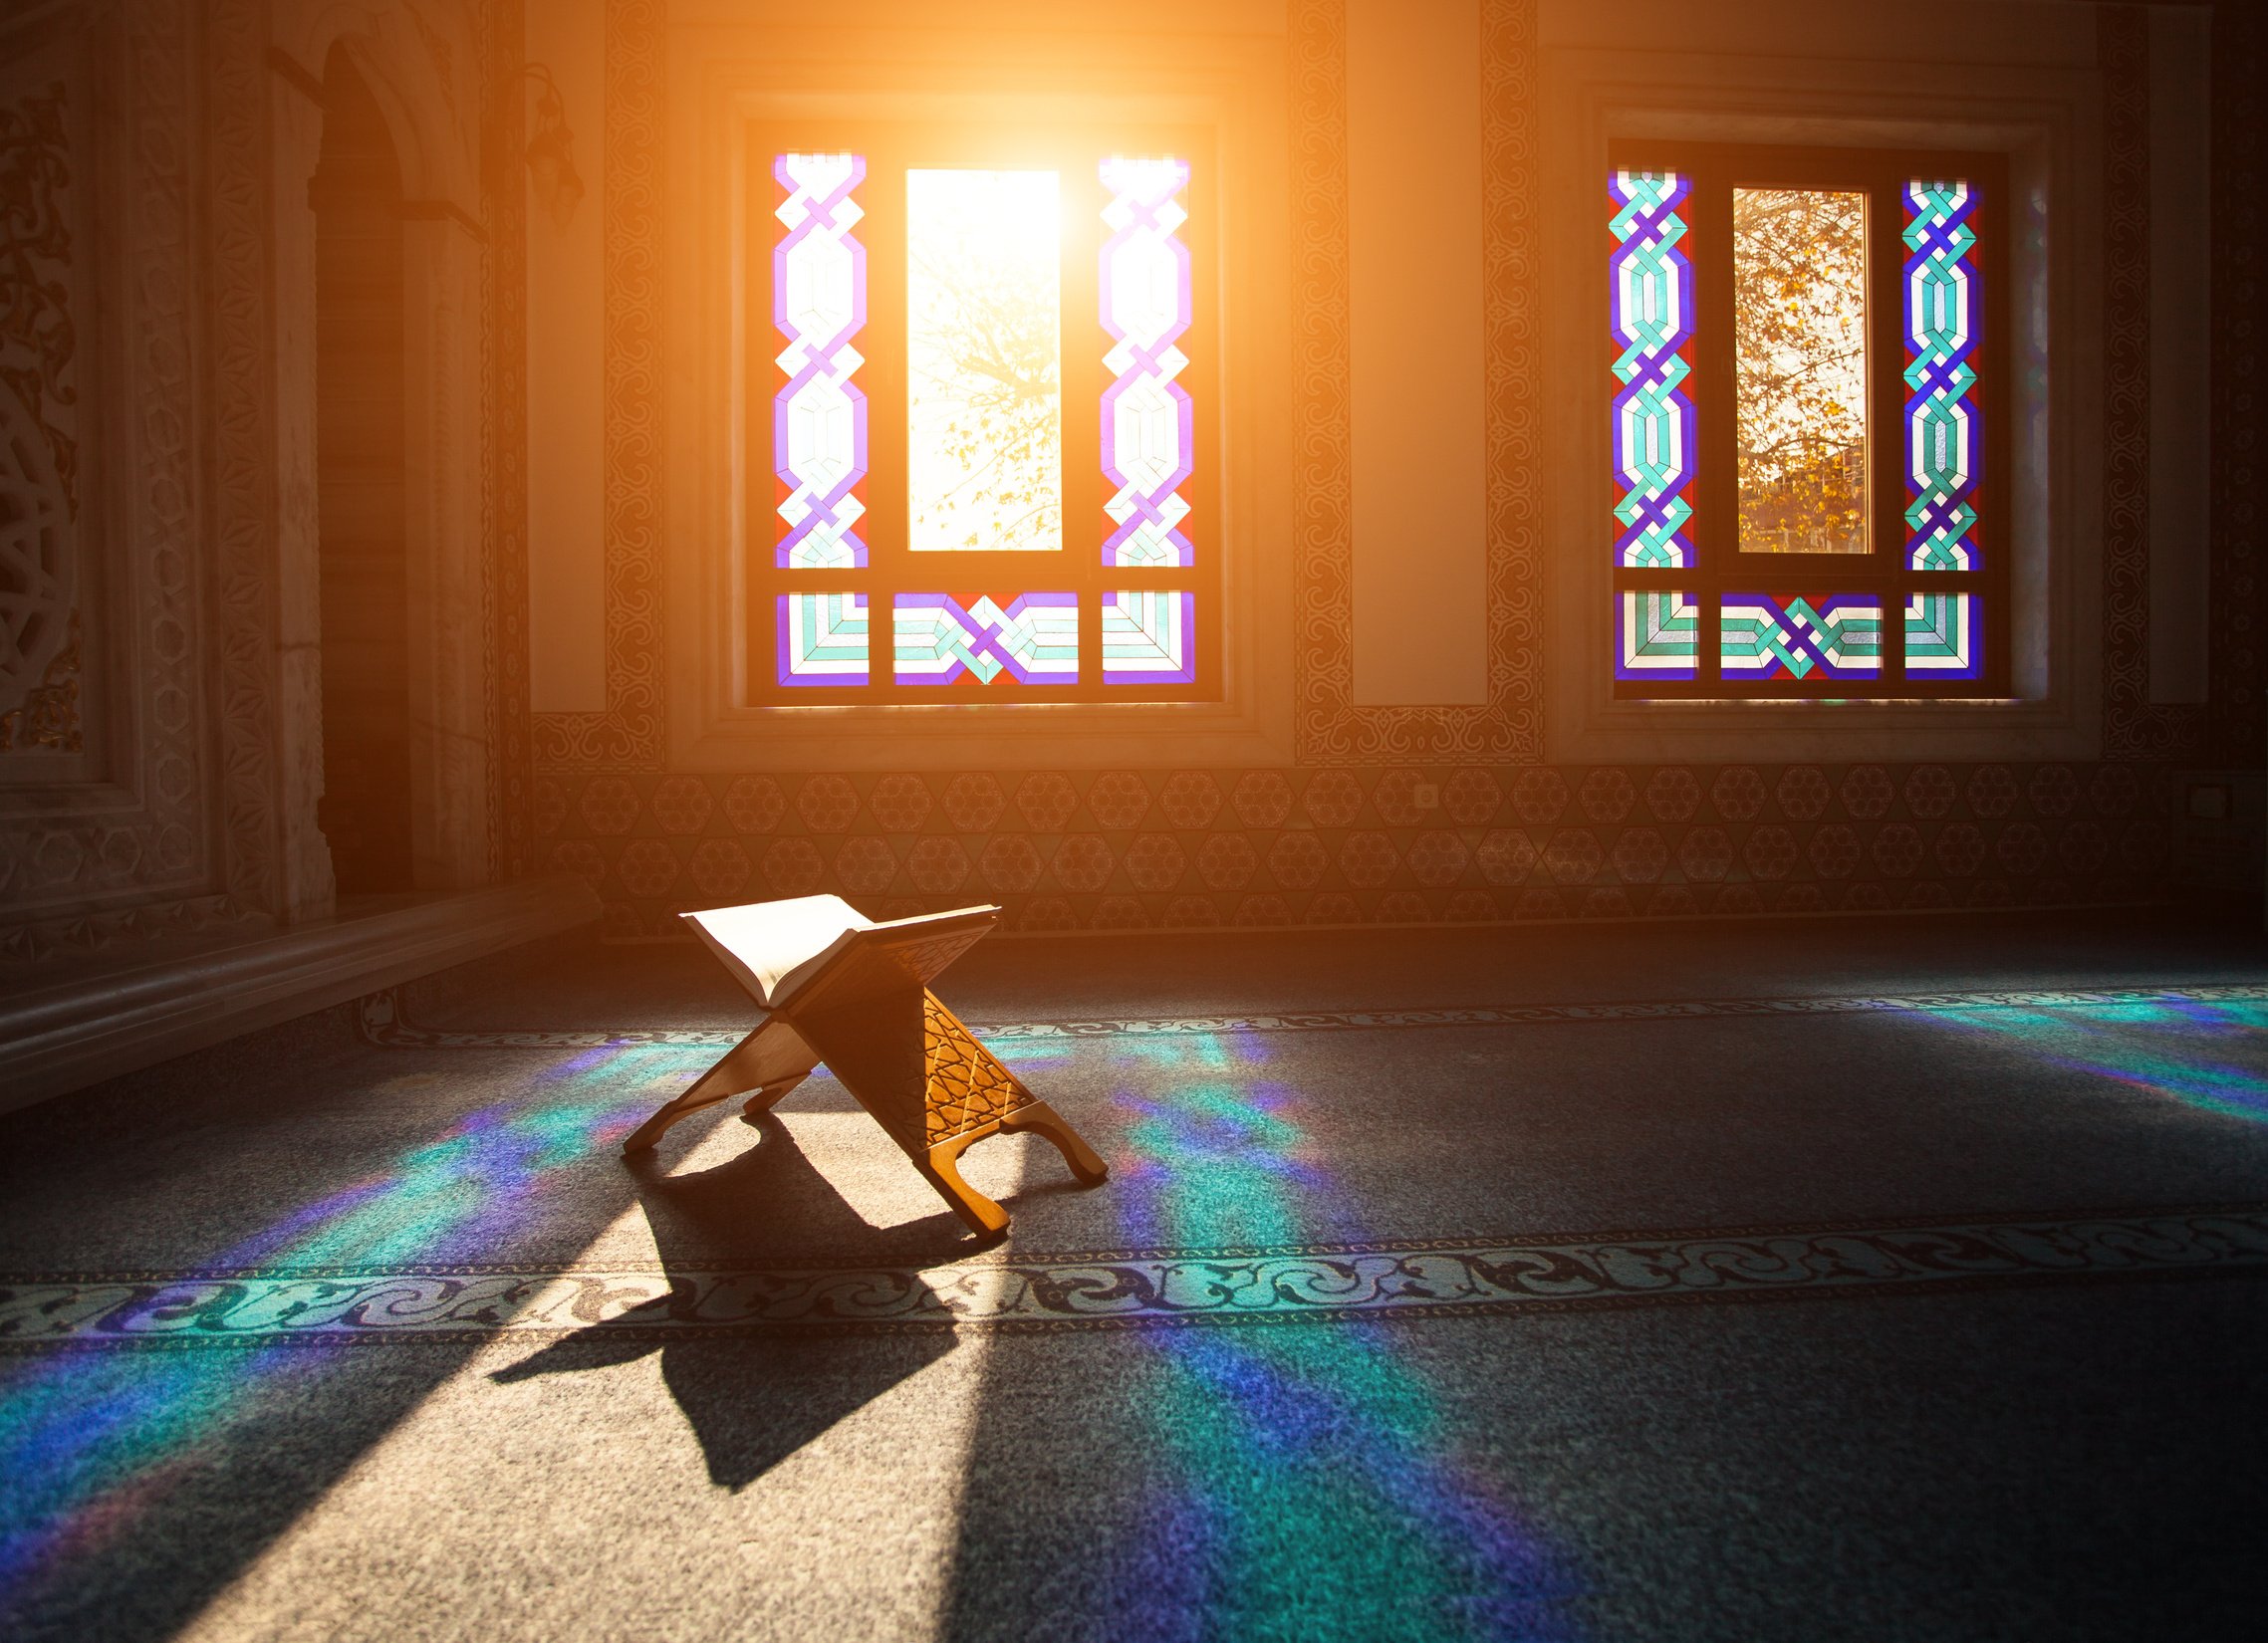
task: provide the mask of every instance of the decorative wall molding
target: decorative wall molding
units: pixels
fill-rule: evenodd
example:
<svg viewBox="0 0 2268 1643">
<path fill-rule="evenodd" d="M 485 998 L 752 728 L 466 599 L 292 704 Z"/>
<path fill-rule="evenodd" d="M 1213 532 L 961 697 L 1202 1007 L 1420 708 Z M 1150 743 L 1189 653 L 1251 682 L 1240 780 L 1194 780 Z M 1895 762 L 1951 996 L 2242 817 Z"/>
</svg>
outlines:
<svg viewBox="0 0 2268 1643">
<path fill-rule="evenodd" d="M 1293 130 L 1294 244 L 1294 498 L 1297 756 L 1303 764 L 1344 765 L 1390 759 L 1467 762 L 1540 760 L 1543 756 L 1540 525 L 1537 417 L 1535 97 L 1537 25 L 1535 0 L 1482 0 L 1483 228 L 1487 493 L 1487 703 L 1478 707 L 1358 707 L 1353 702 L 1353 546 L 1351 522 L 1350 266 L 1345 0 L 1293 0 L 1289 42 Z"/>
<path fill-rule="evenodd" d="M 2170 791 L 2156 771 L 2128 764 L 1470 766 L 1092 772 L 1001 770 L 956 775 L 589 775 L 538 779 L 544 866 L 585 876 L 601 894 L 608 937 L 683 939 L 679 910 L 830 890 L 880 918 L 993 900 L 1016 931 L 1175 929 L 1842 913 L 2118 903 L 2162 896 L 2171 858 Z"/>
<path fill-rule="evenodd" d="M 216 0 L 205 28 L 206 78 L 211 93 L 208 148 L 209 359 L 215 404 L 210 443 L 214 679 L 220 753 L 222 877 L 229 894 L 262 911 L 282 912 L 288 895 L 279 826 L 285 796 L 279 777 L 279 672 L 273 655 L 278 572 L 274 483 L 274 373 L 270 367 L 272 309 L 269 282 L 268 172 L 271 102 L 267 5 L 260 0 Z"/>
<path fill-rule="evenodd" d="M 661 543 L 663 495 L 661 313 L 662 182 L 666 9 L 664 0 L 606 0 L 605 214 L 605 642 L 607 708 L 601 713 L 535 715 L 535 759 L 541 770 L 660 769 L 664 759 L 664 712 Z"/>
<path fill-rule="evenodd" d="M 2147 16 L 2142 5 L 2113 5 L 2098 9 L 2099 48 L 2104 84 L 2105 215 L 2104 320 L 2104 752 L 2111 759 L 2191 757 L 2202 745 L 2206 719 L 2200 706 L 2153 703 L 2149 693 L 2150 159 Z"/>
</svg>

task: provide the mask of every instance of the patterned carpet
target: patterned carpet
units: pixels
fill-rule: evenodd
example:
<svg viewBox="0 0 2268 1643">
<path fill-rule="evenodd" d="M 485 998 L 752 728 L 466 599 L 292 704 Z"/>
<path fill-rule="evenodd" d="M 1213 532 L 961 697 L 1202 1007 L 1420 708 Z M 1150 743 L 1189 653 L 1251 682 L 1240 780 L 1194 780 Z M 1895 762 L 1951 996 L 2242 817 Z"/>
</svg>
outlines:
<svg viewBox="0 0 2268 1643">
<path fill-rule="evenodd" d="M 619 1139 L 735 1039 L 744 1016 L 689 952 L 554 950 L 518 956 L 11 1116 L 0 1134 L 0 1631 L 43 1637 L 1762 1638 L 2237 1637 L 2268 1596 L 2248 1543 L 2267 1512 L 2268 958 L 2255 941 L 2070 924 L 1964 931 L 1949 988 L 1922 987 L 1927 929 L 1856 958 L 1826 928 L 1766 930 L 1667 988 L 1649 935 L 1566 933 L 1558 950 L 1474 947 L 1461 979 L 1352 936 L 1178 962 L 1169 944 L 1012 952 L 947 1000 L 1112 1160 L 1113 1181 L 1083 1192 L 1027 1137 L 980 1145 L 968 1173 L 1018 1217 L 1005 1244 L 976 1247 L 833 1080 L 818 1077 L 755 1130 L 721 1114 L 680 1126 L 650 1168 L 625 1168 Z M 1046 985 L 1076 955 L 1105 977 L 1081 992 Z"/>
</svg>

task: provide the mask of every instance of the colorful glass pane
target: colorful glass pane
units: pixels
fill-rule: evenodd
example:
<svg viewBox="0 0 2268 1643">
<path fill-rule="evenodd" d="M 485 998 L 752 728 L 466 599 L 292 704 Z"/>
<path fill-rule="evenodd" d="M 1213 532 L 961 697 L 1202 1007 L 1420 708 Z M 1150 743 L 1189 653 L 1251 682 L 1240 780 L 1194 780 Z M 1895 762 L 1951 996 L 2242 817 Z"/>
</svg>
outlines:
<svg viewBox="0 0 2268 1643">
<path fill-rule="evenodd" d="M 1904 188 L 1903 326 L 1905 339 L 1905 427 L 1907 555 L 1910 568 L 1919 571 L 1969 571 L 1981 565 L 1976 498 L 1982 444 L 1973 365 L 1981 312 L 1972 217 L 1976 201 L 1965 182 L 1913 179 Z"/>
<path fill-rule="evenodd" d="M 903 592 L 895 595 L 893 608 L 894 678 L 900 685 L 945 685 L 967 674 L 988 685 L 1004 676 L 1022 684 L 1075 684 L 1079 676 L 1079 610 L 1075 592 L 1024 592 L 1003 607 L 990 594 L 967 598 L 944 592 Z"/>
<path fill-rule="evenodd" d="M 1697 607 L 1687 593 L 1664 590 L 1623 590 L 1616 595 L 1617 678 L 1631 680 L 1690 681 L 1696 677 L 1699 652 Z"/>
<path fill-rule="evenodd" d="M 1154 590 L 1121 590 L 1104 594 L 1102 609 L 1103 676 L 1107 684 L 1188 684 L 1195 679 L 1194 594 L 1184 591 Z"/>
<path fill-rule="evenodd" d="M 777 674 L 781 686 L 865 686 L 870 680 L 868 599 L 856 592 L 796 592 L 777 595 Z"/>
<path fill-rule="evenodd" d="M 1617 243 L 1611 257 L 1611 330 L 1622 351 L 1613 367 L 1621 386 L 1613 400 L 1613 457 L 1621 495 L 1614 512 L 1623 529 L 1615 544 L 1616 564 L 1628 568 L 1673 568 L 1693 565 L 1689 494 L 1697 453 L 1694 404 L 1683 387 L 1692 367 L 1687 353 L 1693 337 L 1692 267 L 1681 245 L 1688 229 L 1678 211 L 1690 192 L 1690 179 L 1674 172 L 1616 170 L 1611 177 L 1612 229 Z"/>
<path fill-rule="evenodd" d="M 1720 667 L 1727 680 L 1805 679 L 1810 677 L 1875 679 L 1881 675 L 1882 602 L 1877 594 L 1812 595 L 1767 593 L 1725 593 L 1720 609 Z"/>
<path fill-rule="evenodd" d="M 868 404 L 853 378 L 864 359 L 851 341 L 866 325 L 866 252 L 852 231 L 864 215 L 854 193 L 867 174 L 863 156 L 840 154 L 779 154 L 773 172 L 785 195 L 774 213 L 786 231 L 774 246 L 773 323 L 786 343 L 776 361 L 785 378 L 776 393 L 773 423 L 779 524 L 775 563 L 782 568 L 853 568 L 868 564 L 868 547 L 856 528 L 866 508 L 860 493 L 868 465 Z M 789 669 L 782 649 L 783 683 Z"/>
<path fill-rule="evenodd" d="M 1104 361 L 1113 378 L 1104 392 L 1101 409 L 1101 469 L 1116 490 L 1104 505 L 1114 528 L 1102 547 L 1103 564 L 1123 566 L 1189 566 L 1195 554 L 1183 527 L 1191 509 L 1178 492 L 1193 470 L 1193 402 L 1177 378 L 1189 362 L 1177 346 L 1193 320 L 1190 254 L 1177 232 L 1188 216 L 1178 196 L 1189 180 L 1189 165 L 1179 158 L 1113 158 L 1101 162 L 1100 179 L 1113 196 L 1102 214 L 1111 234 L 1102 247 L 1100 261 L 1100 321 L 1112 341 Z"/>
<path fill-rule="evenodd" d="M 1909 678 L 1940 680 L 1979 679 L 1983 676 L 1983 648 L 1977 611 L 1982 600 L 1973 594 L 1929 591 L 1912 594 L 1905 610 L 1905 671 Z"/>
</svg>

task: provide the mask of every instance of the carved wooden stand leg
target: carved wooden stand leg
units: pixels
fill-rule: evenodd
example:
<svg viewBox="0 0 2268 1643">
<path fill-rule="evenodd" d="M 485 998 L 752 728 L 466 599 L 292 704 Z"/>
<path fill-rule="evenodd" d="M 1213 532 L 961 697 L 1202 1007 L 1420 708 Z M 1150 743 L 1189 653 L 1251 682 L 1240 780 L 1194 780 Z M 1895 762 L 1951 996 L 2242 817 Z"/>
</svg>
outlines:
<svg viewBox="0 0 2268 1643">
<path fill-rule="evenodd" d="M 742 1117 L 753 1124 L 823 1060 L 899 1146 L 957 1216 L 979 1237 L 993 1238 L 1008 1229 L 1009 1216 L 996 1202 L 969 1186 L 959 1173 L 958 1157 L 977 1142 L 1003 1132 L 1030 1131 L 1051 1141 L 1082 1186 L 1096 1186 L 1108 1177 L 1105 1163 L 1058 1112 L 1030 1092 L 927 989 L 899 984 L 863 990 L 831 1007 L 776 1014 L 624 1142 L 626 1155 L 646 1152 L 674 1122 L 718 1102 L 747 1093 Z"/>
<path fill-rule="evenodd" d="M 999 1234 L 1010 1224 L 1005 1210 L 963 1182 L 956 1167 L 959 1155 L 976 1142 L 1000 1132 L 1032 1131 L 1050 1140 L 1082 1186 L 1095 1186 L 1107 1178 L 1107 1165 L 1060 1115 L 1030 1092 L 933 995 L 924 990 L 922 997 L 924 1052 L 924 1105 L 925 1157 L 914 1160 L 967 1225 L 982 1236 Z"/>
<path fill-rule="evenodd" d="M 958 1173 L 957 1158 L 970 1147 L 994 1134 L 1027 1131 L 1040 1134 L 1054 1144 L 1081 1185 L 1092 1187 L 1107 1179 L 1107 1165 L 1047 1103 L 1034 1100 L 997 1121 L 957 1133 L 950 1138 L 927 1147 L 924 1154 L 914 1158 L 915 1165 L 961 1219 L 981 1236 L 995 1235 L 1006 1230 L 1010 1219 L 997 1203 L 968 1185 Z"/>
<path fill-rule="evenodd" d="M 787 1020 L 776 1015 L 752 1032 L 674 1099 L 667 1103 L 623 1143 L 626 1156 L 648 1152 L 670 1126 L 692 1113 L 751 1090 L 755 1091 L 742 1114 L 751 1122 L 805 1079 L 820 1059 Z"/>
<path fill-rule="evenodd" d="M 999 1132 L 1029 1129 L 1053 1141 L 1080 1183 L 1092 1186 L 1107 1178 L 1107 1166 L 1059 1114 L 1038 1099 L 934 996 L 921 987 L 865 995 L 852 1007 L 798 1015 L 798 1029 L 857 1099 L 873 1114 L 964 1224 L 981 1237 L 995 1237 L 1009 1226 L 1009 1216 L 997 1203 L 968 1185 L 958 1170 L 958 1159 L 970 1146 Z"/>
</svg>

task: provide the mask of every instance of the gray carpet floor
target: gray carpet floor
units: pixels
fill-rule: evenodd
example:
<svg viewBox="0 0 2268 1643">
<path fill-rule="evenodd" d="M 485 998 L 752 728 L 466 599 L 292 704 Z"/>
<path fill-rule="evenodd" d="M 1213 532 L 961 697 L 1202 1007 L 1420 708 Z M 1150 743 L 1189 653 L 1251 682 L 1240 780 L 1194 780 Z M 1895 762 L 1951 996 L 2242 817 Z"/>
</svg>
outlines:
<svg viewBox="0 0 2268 1643">
<path fill-rule="evenodd" d="M 819 1075 L 756 1128 L 723 1107 L 678 1126 L 649 1164 L 626 1167 L 619 1140 L 748 1025 L 735 989 L 696 949 L 545 944 L 0 1119 L 0 1634 L 12 1638 L 964 1638 L 2212 1639 L 2256 1636 L 2268 1596 L 2257 1545 L 2268 1503 L 2268 945 L 2258 935 L 2157 915 L 993 942 L 937 988 L 1112 1163 L 1110 1183 L 1080 1191 L 1044 1141 L 1001 1137 L 968 1154 L 968 1177 L 1015 1213 L 1008 1240 L 977 1246 L 837 1084 Z"/>
</svg>

